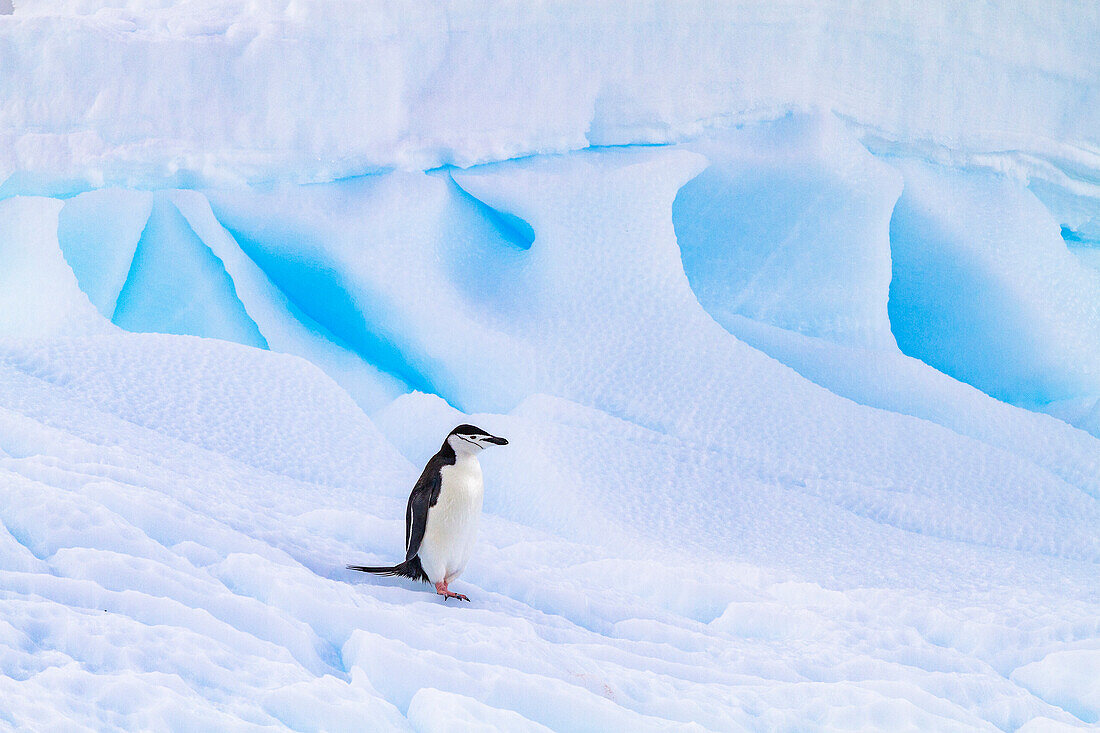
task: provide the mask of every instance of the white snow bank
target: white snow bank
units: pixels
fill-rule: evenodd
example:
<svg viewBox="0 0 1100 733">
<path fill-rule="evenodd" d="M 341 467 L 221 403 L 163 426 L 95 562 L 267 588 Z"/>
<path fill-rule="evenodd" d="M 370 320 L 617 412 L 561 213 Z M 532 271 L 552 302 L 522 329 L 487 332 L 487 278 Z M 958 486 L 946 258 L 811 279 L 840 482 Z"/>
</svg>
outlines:
<svg viewBox="0 0 1100 733">
<path fill-rule="evenodd" d="M 739 339 L 794 369 L 807 378 L 837 394 L 861 404 L 910 415 L 942 425 L 955 432 L 1012 452 L 1081 487 L 1095 496 L 1100 496 L 1100 456 L 1092 462 L 1084 458 L 1096 452 L 1095 440 L 1065 425 L 1059 425 L 1042 415 L 1012 407 L 942 373 L 920 361 L 894 350 L 871 350 L 846 347 L 735 316 L 728 319 L 727 326 Z M 1066 413 L 1055 413 L 1051 405 L 1045 405 L 1044 410 L 1100 437 L 1100 424 L 1094 429 L 1067 405 Z M 1062 458 L 1067 447 L 1082 460 L 1066 462 Z"/>
<path fill-rule="evenodd" d="M 57 237 L 66 261 L 72 269 L 81 288 L 104 317 L 111 319 L 115 316 L 118 299 L 126 283 L 138 245 L 152 211 L 153 197 L 150 193 L 116 188 L 91 191 L 65 201 L 58 218 Z"/>
<path fill-rule="evenodd" d="M 215 215 L 243 249 L 301 311 L 369 363 L 409 388 L 440 395 L 458 407 L 504 410 L 519 402 L 533 387 L 537 366 L 524 324 L 541 312 L 539 293 L 549 288 L 549 281 L 536 279 L 528 262 L 529 255 L 486 206 L 458 188 L 445 174 L 394 173 L 308 187 L 280 187 L 269 191 L 249 189 L 207 191 Z"/>
<path fill-rule="evenodd" d="M 925 347 L 982 387 L 1088 427 L 1096 424 L 1096 281 L 1087 255 L 1067 253 L 1058 231 L 1083 246 L 1097 219 L 1098 11 L 1069 2 L 989 7 L 715 3 L 408 4 L 221 0 L 20 3 L 0 28 L 0 729 L 433 730 L 478 724 L 506 730 L 1044 730 L 1092 725 L 1100 714 L 1093 677 L 1100 630 L 1100 441 L 1059 421 L 1000 402 L 896 350 Z M 350 573 L 345 563 L 390 564 L 403 556 L 405 498 L 422 464 L 458 422 L 474 422 L 511 441 L 484 454 L 485 514 L 467 571 L 456 582 L 471 604 L 444 603 L 422 584 Z M 681 146 L 603 149 L 424 172 L 420 168 L 632 142 L 680 142 Z M 1009 176 L 933 168 L 928 160 L 998 169 Z M 883 152 L 920 158 L 895 172 Z M 390 165 L 405 170 L 333 180 Z M 62 198 L 11 197 L 30 190 Z"/>
<path fill-rule="evenodd" d="M 1076 649 L 1052 652 L 1040 660 L 1019 668 L 1012 673 L 1012 679 L 1044 699 L 1069 711 L 1086 723 L 1100 723 L 1100 649 Z"/>
<path fill-rule="evenodd" d="M 681 185 L 705 164 L 695 153 L 668 151 L 610 151 L 495 165 L 452 174 L 464 188 L 459 194 L 444 176 L 401 173 L 297 189 L 210 193 L 215 213 L 275 282 L 372 363 L 469 411 L 504 412 L 539 391 L 564 398 L 683 440 L 724 452 L 768 479 L 821 479 L 851 495 L 846 504 L 880 508 L 879 485 L 946 498 L 961 480 L 972 488 L 963 495 L 980 512 L 983 491 L 1049 490 L 1074 504 L 1078 488 L 1095 495 L 1097 454 L 1092 439 L 1038 439 L 1024 415 L 1006 436 L 988 428 L 982 417 L 934 417 L 939 413 L 911 406 L 937 401 L 943 391 L 914 384 L 910 403 L 892 408 L 937 420 L 989 443 L 980 450 L 962 446 L 957 434 L 855 405 L 820 389 L 731 337 L 703 311 L 685 276 L 673 227 L 673 200 Z M 487 209 L 524 221 L 536 235 L 526 249 L 489 220 Z M 895 518 L 902 526 L 931 531 L 920 512 L 907 511 Z M 1058 540 L 1061 551 L 1092 553 L 1086 531 L 1081 541 Z M 1006 471 L 995 478 L 977 457 L 993 447 L 988 459 Z M 883 441 L 869 450 L 858 435 L 879 434 Z M 970 520 L 954 511 L 953 538 Z M 978 414 L 999 412 L 991 401 Z M 843 358 L 859 363 L 864 357 L 852 352 Z"/>
<path fill-rule="evenodd" d="M 550 355 L 526 334 L 545 330 L 544 321 L 572 310 L 556 291 L 576 288 L 584 275 L 540 263 L 546 244 L 531 223 L 494 200 L 477 182 L 508 168 L 485 166 L 465 172 L 403 173 L 363 177 L 321 186 L 146 193 L 112 189 L 81 194 L 64 203 L 57 236 L 80 284 L 103 314 L 130 330 L 215 336 L 306 357 L 320 366 L 371 413 L 409 389 L 440 394 L 459 407 L 506 411 L 532 392 L 549 391 L 538 372 Z M 1096 434 L 1098 327 L 1096 274 L 1068 253 L 1048 215 L 1026 190 L 1007 179 L 898 162 L 911 181 L 895 212 L 897 177 L 893 169 L 868 155 L 831 116 L 801 116 L 736 130 L 686 146 L 706 154 L 705 170 L 677 189 L 671 208 L 679 263 L 655 259 L 669 278 L 682 266 L 697 301 L 729 331 L 748 333 L 743 316 L 849 346 L 892 352 L 896 330 L 907 352 L 1000 398 L 1047 412 Z M 630 316 L 607 317 L 590 308 L 572 327 L 583 333 L 592 319 L 624 324 Z M 589 195 L 629 217 L 624 197 L 600 191 Z M 694 309 L 681 290 L 663 310 Z M 664 197 L 647 198 L 655 209 L 637 215 L 663 218 Z M 624 265 L 608 260 L 589 269 L 609 274 Z M 973 297 L 944 297 L 944 288 L 961 288 Z M 624 162 L 644 160 L 646 153 L 618 153 Z M 888 320 L 886 301 L 891 274 L 893 291 Z M 929 240 L 933 218 L 943 235 Z M 887 241 L 886 221 L 892 216 L 893 240 Z M 612 160 L 609 153 L 579 160 Z"/>
<path fill-rule="evenodd" d="M 489 733 L 496 731 L 515 731 L 519 733 L 548 733 L 551 729 L 529 720 L 510 710 L 490 707 L 471 697 L 441 691 L 430 688 L 420 688 L 410 701 L 408 715 L 410 725 L 419 733 L 446 733 L 460 726 L 462 730 Z"/>
<path fill-rule="evenodd" d="M 685 270 L 695 293 L 707 311 L 728 329 L 731 315 L 738 314 L 790 330 L 854 346 L 882 349 L 896 349 L 887 312 L 891 267 L 889 221 L 901 189 L 901 178 L 894 169 L 870 155 L 831 115 L 794 118 L 732 130 L 718 139 L 701 141 L 689 146 L 707 156 L 708 168 L 680 189 L 673 204 L 673 220 Z"/>
<path fill-rule="evenodd" d="M 760 3 L 567 2 L 541 6 L 456 2 L 411 7 L 404 3 L 274 2 L 97 3 L 24 1 L 0 21 L 0 180 L 13 173 L 6 190 L 39 190 L 63 180 L 77 186 L 148 182 L 163 186 L 260 179 L 326 180 L 388 166 L 422 169 L 446 163 L 467 165 L 542 152 L 560 152 L 596 145 L 678 141 L 716 125 L 780 115 L 791 109 L 832 109 L 876 137 L 922 151 L 943 149 L 975 160 L 986 154 L 1055 182 L 1060 189 L 1087 188 L 1100 167 L 1100 82 L 1094 50 L 1100 21 L 1098 8 L 1071 1 L 964 7 L 952 2 L 884 7 L 878 3 L 806 2 Z"/>
<path fill-rule="evenodd" d="M 219 338 L 301 356 L 321 366 L 365 409 L 378 409 L 403 391 L 403 383 L 368 363 L 300 309 L 243 250 L 215 218 L 205 197 L 192 191 L 164 191 L 153 194 L 121 189 L 104 189 L 78 195 L 64 202 L 56 229 L 60 246 L 82 289 L 105 317 L 130 331 L 186 334 Z"/>
<path fill-rule="evenodd" d="M 0 608 L 0 677 L 4 722 L 16 728 L 75 722 L 90 728 L 338 729 L 369 724 L 386 730 L 433 729 L 446 715 L 475 718 L 504 728 L 716 730 L 909 726 L 936 730 L 1013 729 L 1037 717 L 1070 724 L 1071 715 L 1005 678 L 1054 644 L 1096 638 L 1095 565 L 1024 548 L 989 547 L 981 537 L 1007 520 L 1011 531 L 1042 542 L 1081 541 L 1097 524 L 1086 508 L 1058 509 L 1058 500 L 1031 501 L 1024 533 L 1004 509 L 1020 499 L 980 497 L 982 512 L 940 507 L 923 518 L 959 511 L 977 526 L 945 540 L 893 527 L 896 515 L 914 510 L 904 490 L 883 492 L 886 510 L 862 515 L 803 488 L 760 479 L 758 465 L 732 460 L 695 440 L 658 433 L 559 399 L 533 397 L 511 415 L 464 415 L 513 439 L 507 448 L 484 454 L 487 514 L 468 571 L 458 582 L 472 604 L 444 604 L 419 584 L 347 574 L 344 562 L 390 562 L 402 553 L 404 499 L 417 472 L 326 376 L 300 359 L 209 339 L 120 333 L 109 337 L 0 344 Z M 421 456 L 439 445 L 435 427 L 458 417 L 434 396 L 395 400 L 379 422 Z M 1010 464 L 1028 483 L 1047 480 Z M 1003 457 L 985 452 L 979 459 L 990 468 Z"/>
<path fill-rule="evenodd" d="M 905 189 L 890 221 L 893 268 L 889 302 L 891 323 L 902 351 L 1006 401 L 1033 406 L 1071 398 L 1100 396 L 1100 273 L 1084 266 L 1067 250 L 1056 223 L 1033 195 L 1010 181 L 992 175 L 944 170 L 910 161 L 898 164 L 905 176 Z"/>
<path fill-rule="evenodd" d="M 404 470 L 406 464 L 344 392 L 306 361 L 292 356 L 271 354 L 219 340 L 170 337 L 152 334 L 128 334 L 122 337 L 5 342 L 2 353 L 3 362 L 47 384 L 55 384 L 71 405 L 83 405 L 166 435 L 268 470 L 322 484 L 361 481 L 364 474 L 389 475 Z M 366 443 L 377 446 L 369 458 L 361 449 Z"/>
<path fill-rule="evenodd" d="M 0 201 L 0 336 L 28 336 L 77 335 L 110 331 L 111 327 L 97 312 L 79 286 L 58 245 L 58 215 L 63 203 L 50 198 L 17 197 Z"/>
</svg>

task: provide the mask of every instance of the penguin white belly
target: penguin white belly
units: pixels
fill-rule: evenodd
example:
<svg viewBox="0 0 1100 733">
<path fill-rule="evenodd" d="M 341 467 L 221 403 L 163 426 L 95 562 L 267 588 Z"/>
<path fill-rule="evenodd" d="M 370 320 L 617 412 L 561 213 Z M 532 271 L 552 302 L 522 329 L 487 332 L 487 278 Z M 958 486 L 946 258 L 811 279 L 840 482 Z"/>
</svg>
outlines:
<svg viewBox="0 0 1100 733">
<path fill-rule="evenodd" d="M 465 567 L 476 538 L 483 497 L 483 481 L 480 465 L 475 457 L 460 457 L 455 464 L 442 469 L 441 486 L 437 503 L 429 509 L 424 536 L 418 552 L 423 569 L 433 583 L 443 580 L 449 582 L 460 575 Z"/>
</svg>

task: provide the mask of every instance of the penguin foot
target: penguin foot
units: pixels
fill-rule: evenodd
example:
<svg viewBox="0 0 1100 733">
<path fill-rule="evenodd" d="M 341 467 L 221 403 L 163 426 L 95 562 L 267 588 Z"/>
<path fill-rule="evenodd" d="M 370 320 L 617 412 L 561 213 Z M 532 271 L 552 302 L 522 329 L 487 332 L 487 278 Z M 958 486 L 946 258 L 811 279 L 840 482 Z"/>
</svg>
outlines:
<svg viewBox="0 0 1100 733">
<path fill-rule="evenodd" d="M 435 584 L 436 592 L 443 597 L 444 601 L 450 598 L 456 598 L 457 600 L 470 602 L 470 600 L 467 596 L 449 591 L 446 581 L 441 581 Z"/>
</svg>

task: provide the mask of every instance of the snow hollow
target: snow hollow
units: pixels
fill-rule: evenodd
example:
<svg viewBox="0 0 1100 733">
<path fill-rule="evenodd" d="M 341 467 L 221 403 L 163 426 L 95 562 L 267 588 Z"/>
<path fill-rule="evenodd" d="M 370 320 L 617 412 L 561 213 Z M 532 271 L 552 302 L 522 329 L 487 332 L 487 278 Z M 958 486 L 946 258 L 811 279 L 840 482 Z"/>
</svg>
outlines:
<svg viewBox="0 0 1100 733">
<path fill-rule="evenodd" d="M 845 3 L 466 3 L 0 0 L 0 730 L 593 731 L 632 730 L 1083 730 L 1100 724 L 1100 54 L 1100 9 L 1081 2 L 993 5 Z M 402 559 L 407 492 L 450 428 L 467 421 L 510 440 L 482 457 L 486 488 L 479 539 L 465 574 L 451 586 L 473 602 L 444 604 L 426 585 L 347 572 L 345 564 L 389 565 Z"/>
</svg>

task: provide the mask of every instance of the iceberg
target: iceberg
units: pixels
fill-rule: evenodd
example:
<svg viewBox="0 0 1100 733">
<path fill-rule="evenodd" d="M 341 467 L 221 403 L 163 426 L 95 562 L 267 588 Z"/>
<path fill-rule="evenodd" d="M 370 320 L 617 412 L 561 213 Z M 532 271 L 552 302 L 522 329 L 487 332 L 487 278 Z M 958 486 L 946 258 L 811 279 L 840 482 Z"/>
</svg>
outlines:
<svg viewBox="0 0 1100 733">
<path fill-rule="evenodd" d="M 1096 724 L 1100 594 L 1100 79 L 1096 63 L 1100 11 L 1068 1 L 989 6 L 785 3 L 406 3 L 0 0 L 0 701 L 0 729 L 247 730 L 1084 730 Z M 484 455 L 485 499 L 480 536 L 458 589 L 473 600 L 456 608 L 417 583 L 348 573 L 346 563 L 390 564 L 402 554 L 407 493 L 446 432 L 467 421 L 509 438 L 508 448 Z"/>
</svg>

